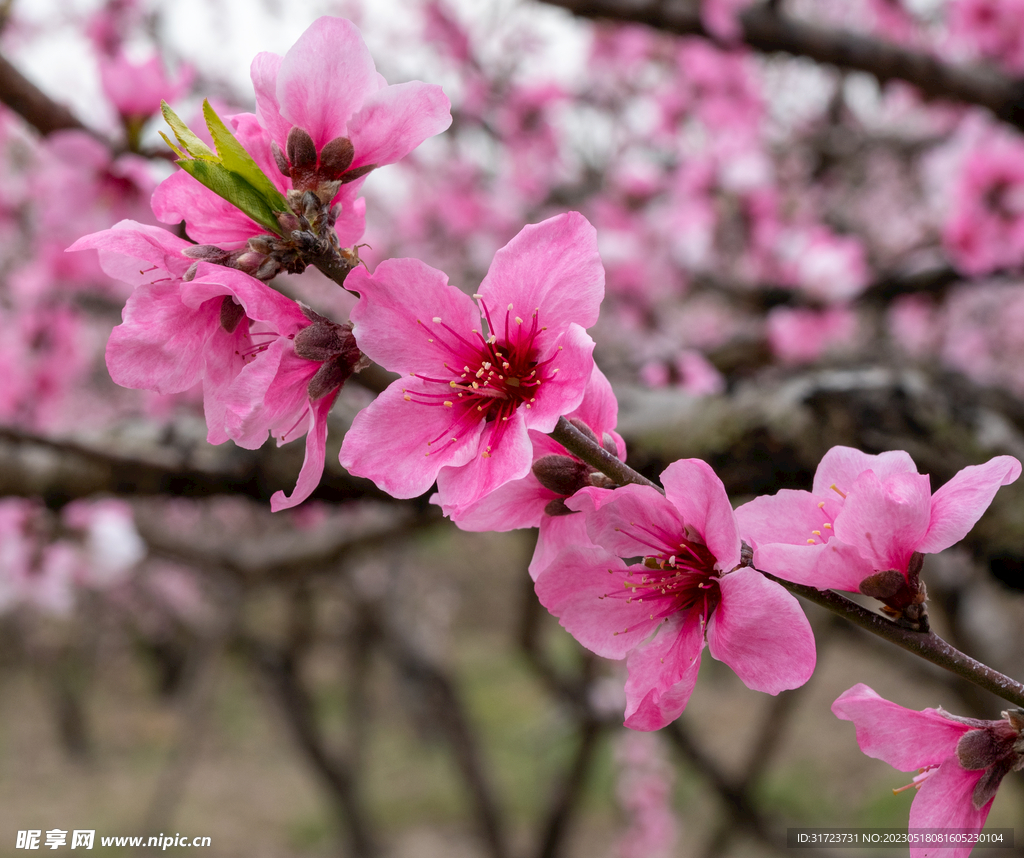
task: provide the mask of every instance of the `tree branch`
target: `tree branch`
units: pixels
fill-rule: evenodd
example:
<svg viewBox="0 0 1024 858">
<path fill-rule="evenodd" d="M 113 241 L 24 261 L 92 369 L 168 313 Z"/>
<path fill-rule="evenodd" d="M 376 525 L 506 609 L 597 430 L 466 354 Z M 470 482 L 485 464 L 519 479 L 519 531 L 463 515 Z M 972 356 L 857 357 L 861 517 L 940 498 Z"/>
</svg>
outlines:
<svg viewBox="0 0 1024 858">
<path fill-rule="evenodd" d="M 843 617 L 852 623 L 966 680 L 1019 707 L 1024 707 L 1024 684 L 1002 674 L 959 651 L 932 632 L 916 632 L 902 627 L 834 592 L 793 583 L 762 572 L 767 577 L 794 593 Z"/>
<path fill-rule="evenodd" d="M 69 109 L 53 100 L 30 81 L 4 57 L 0 55 L 0 101 L 24 119 L 44 136 L 51 134 L 57 131 L 70 129 L 85 131 L 96 136 L 96 133 L 83 124 Z"/>
<path fill-rule="evenodd" d="M 849 70 L 868 72 L 882 83 L 896 79 L 912 84 L 926 97 L 954 100 L 987 108 L 997 117 L 1018 128 L 1024 128 L 1024 84 L 991 69 L 960 66 L 945 63 L 928 54 L 903 48 L 869 36 L 822 27 L 778 14 L 762 4 L 754 4 L 740 15 L 743 44 L 763 53 L 782 52 Z M 563 8 L 580 17 L 642 24 L 677 35 L 710 36 L 701 23 L 698 3 L 685 0 L 542 0 L 549 4 Z"/>
</svg>

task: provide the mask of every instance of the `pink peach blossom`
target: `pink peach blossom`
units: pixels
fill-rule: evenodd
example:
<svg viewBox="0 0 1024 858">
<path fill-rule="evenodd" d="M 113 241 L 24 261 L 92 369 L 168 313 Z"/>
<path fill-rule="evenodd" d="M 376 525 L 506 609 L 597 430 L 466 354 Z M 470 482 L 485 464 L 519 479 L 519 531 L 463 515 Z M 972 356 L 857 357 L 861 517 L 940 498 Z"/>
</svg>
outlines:
<svg viewBox="0 0 1024 858">
<path fill-rule="evenodd" d="M 859 747 L 867 755 L 884 761 L 901 771 L 921 770 L 911 784 L 917 791 L 910 812 L 909 825 L 911 829 L 954 829 L 980 831 L 983 827 L 999 784 L 1006 773 L 1024 768 L 1024 742 L 1021 735 L 1024 719 L 1020 709 L 1003 713 L 1004 720 L 988 721 L 955 716 L 940 709 L 910 710 L 886 700 L 864 684 L 858 684 L 842 694 L 831 707 L 837 718 L 854 722 Z M 910 858 L 965 858 L 972 851 L 972 844 L 943 846 L 910 845 Z"/>
<path fill-rule="evenodd" d="M 769 347 L 782 364 L 795 365 L 814 362 L 830 352 L 840 350 L 851 345 L 857 334 L 857 317 L 849 306 L 833 306 L 823 310 L 818 310 L 805 307 L 791 307 L 779 306 L 769 311 L 766 321 L 766 331 Z"/>
<path fill-rule="evenodd" d="M 964 538 L 990 504 L 999 487 L 1014 482 L 1021 473 L 1021 464 L 1012 456 L 998 456 L 981 465 L 966 467 L 932 495 L 928 476 L 919 474 L 909 454 L 900 450 L 873 455 L 839 445 L 826 453 L 817 469 L 811 491 L 780 490 L 776 495 L 759 497 L 735 510 L 743 538 L 753 546 L 755 566 L 785 579 L 820 588 L 862 592 L 867 579 L 876 580 L 877 574 L 893 571 L 912 585 L 916 596 L 917 555 L 940 552 Z"/>
<path fill-rule="evenodd" d="M 188 88 L 195 74 L 189 67 L 182 68 L 174 80 L 166 74 L 160 56 L 154 55 L 144 62 L 135 62 L 129 59 L 121 49 L 112 56 L 101 56 L 99 60 L 101 82 L 105 93 L 123 118 L 145 119 L 160 113 L 161 101 L 175 102 Z"/>
<path fill-rule="evenodd" d="M 341 462 L 351 473 L 369 478 L 394 497 L 416 497 L 437 481 L 440 504 L 455 516 L 503 484 L 526 477 L 532 465 L 530 431 L 551 432 L 560 417 L 579 406 L 593 369 L 593 342 L 584 330 L 597 320 L 605 280 L 593 227 L 575 211 L 525 228 L 508 245 L 498 251 L 476 298 L 480 305 L 449 284 L 444 274 L 410 258 L 382 262 L 372 276 L 359 268 L 350 274 L 346 286 L 361 296 L 351 315 L 358 344 L 369 358 L 408 377 L 395 382 L 355 418 L 341 449 Z M 488 324 L 485 334 L 479 310 Z"/>
<path fill-rule="evenodd" d="M 676 461 L 662 475 L 666 496 L 647 486 L 629 485 L 612 491 L 584 488 L 565 504 L 583 513 L 592 545 L 567 547 L 539 577 L 535 587 L 540 600 L 578 641 L 599 655 L 628 661 L 626 727 L 643 730 L 660 729 L 683 712 L 694 687 L 705 642 L 713 657 L 728 664 L 749 688 L 773 694 L 802 685 L 814 671 L 815 657 L 812 631 L 794 596 L 743 562 L 739 530 L 723 484 L 705 462 L 694 459 Z M 643 562 L 629 566 L 621 559 L 641 556 Z"/>
<path fill-rule="evenodd" d="M 313 23 L 283 57 L 267 52 L 256 55 L 251 68 L 259 121 L 282 151 L 287 151 L 288 136 L 294 126 L 303 129 L 312 139 L 318 154 L 329 142 L 347 137 L 355 152 L 348 169 L 391 164 L 404 157 L 427 138 L 445 130 L 451 124 L 450 105 L 439 86 L 416 81 L 389 86 L 378 72 L 355 24 L 341 18 L 321 17 Z"/>
<path fill-rule="evenodd" d="M 267 304 L 270 314 L 256 320 L 265 331 L 258 335 L 261 340 L 243 368 L 217 393 L 225 410 L 226 434 L 242 447 L 253 449 L 261 447 L 270 433 L 280 445 L 306 434 L 305 458 L 295 489 L 290 497 L 279 491 L 271 497 L 271 509 L 275 512 L 298 505 L 312 493 L 319 483 L 325 463 L 328 414 L 345 382 L 361 365 L 361 355 L 348 324 L 338 325 L 307 308 L 300 308 L 292 302 Z"/>
<path fill-rule="evenodd" d="M 1024 145 L 1015 138 L 997 137 L 977 144 L 965 157 L 954 188 L 950 215 L 943 226 L 942 237 L 944 246 L 957 268 L 970 275 L 982 274 L 1008 267 L 1019 268 L 1024 264 Z"/>
</svg>

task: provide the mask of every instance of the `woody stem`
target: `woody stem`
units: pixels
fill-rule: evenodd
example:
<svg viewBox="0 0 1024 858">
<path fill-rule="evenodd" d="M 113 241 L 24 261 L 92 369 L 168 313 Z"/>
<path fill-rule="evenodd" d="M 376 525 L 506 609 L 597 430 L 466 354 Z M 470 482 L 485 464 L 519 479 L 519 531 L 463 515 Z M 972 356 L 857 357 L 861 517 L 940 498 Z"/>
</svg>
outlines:
<svg viewBox="0 0 1024 858">
<path fill-rule="evenodd" d="M 902 627 L 833 591 L 821 591 L 809 586 L 792 583 L 762 572 L 768 578 L 780 584 L 788 590 L 845 618 L 851 622 L 927 660 L 1020 707 L 1024 705 L 1024 684 L 1002 674 L 959 651 L 932 632 L 917 632 Z"/>
<path fill-rule="evenodd" d="M 551 437 L 580 460 L 590 465 L 613 480 L 620 485 L 635 484 L 651 487 L 664 494 L 664 490 L 659 486 L 631 468 L 582 433 L 564 417 L 560 417 L 555 429 L 550 433 Z"/>
</svg>

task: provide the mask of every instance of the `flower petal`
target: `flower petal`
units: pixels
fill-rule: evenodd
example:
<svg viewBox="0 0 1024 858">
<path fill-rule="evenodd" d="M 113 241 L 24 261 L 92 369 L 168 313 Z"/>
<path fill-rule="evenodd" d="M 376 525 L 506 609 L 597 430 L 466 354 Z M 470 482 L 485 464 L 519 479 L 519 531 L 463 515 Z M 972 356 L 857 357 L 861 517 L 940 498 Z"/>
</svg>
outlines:
<svg viewBox="0 0 1024 858">
<path fill-rule="evenodd" d="M 250 68 L 250 74 L 255 93 L 257 116 L 260 122 L 282 151 L 286 151 L 287 138 L 293 124 L 281 116 L 280 109 L 277 98 L 277 79 L 283 58 L 279 55 L 268 52 L 260 52 L 254 59 Z"/>
<path fill-rule="evenodd" d="M 627 659 L 628 676 L 625 688 L 627 700 L 625 726 L 638 730 L 657 730 L 676 719 L 685 708 L 696 682 L 704 643 L 704 629 L 701 620 L 702 607 L 696 607 L 685 614 L 679 614 L 664 621 L 653 639 L 632 651 Z"/>
<path fill-rule="evenodd" d="M 534 581 L 553 564 L 558 556 L 563 550 L 576 546 L 582 547 L 592 545 L 587 534 L 584 515 L 577 513 L 569 515 L 552 516 L 544 514 L 541 518 L 535 550 L 528 568 L 529 573 Z"/>
<path fill-rule="evenodd" d="M 306 439 L 304 461 L 295 488 L 289 497 L 282 491 L 276 491 L 271 498 L 271 511 L 275 512 L 296 506 L 309 497 L 318 485 L 323 473 L 325 462 L 328 414 L 337 397 L 337 392 L 324 396 L 309 405 L 310 419 Z"/>
<path fill-rule="evenodd" d="M 359 108 L 367 97 L 381 88 L 382 80 L 376 72 L 373 60 L 356 26 L 346 19 L 331 17 L 322 17 L 313 22 L 284 56 L 276 76 L 276 97 L 281 116 L 295 126 L 302 128 L 311 136 L 318 151 L 332 139 L 345 135 L 347 121 Z"/>
<path fill-rule="evenodd" d="M 792 545 L 781 543 L 762 545 L 754 550 L 754 565 L 759 569 L 789 581 L 814 587 L 820 590 L 835 589 L 858 593 L 861 582 L 876 571 L 874 564 L 862 556 L 856 548 L 834 538 L 826 544 L 808 545 Z"/>
<path fill-rule="evenodd" d="M 677 508 L 655 489 L 648 486 L 628 485 L 615 490 L 608 499 L 596 489 L 583 489 L 567 500 L 566 505 L 571 509 L 584 512 L 587 520 L 587 529 L 592 541 L 618 556 L 627 558 L 648 556 L 661 553 L 668 555 L 675 554 L 684 531 L 685 523 Z M 598 499 L 602 504 L 599 509 L 594 507 Z"/>
<path fill-rule="evenodd" d="M 584 392 L 584 397 L 578 408 L 565 416 L 580 419 L 593 430 L 600 441 L 604 433 L 611 434 L 616 443 L 620 460 L 625 458 L 625 445 L 621 438 L 614 430 L 617 424 L 618 403 L 610 383 L 598 366 L 594 363 L 594 367 Z"/>
<path fill-rule="evenodd" d="M 212 301 L 198 308 L 187 307 L 181 302 L 180 281 L 166 280 L 137 287 L 122 310 L 123 323 L 113 329 L 106 348 L 107 367 L 114 381 L 123 387 L 152 390 L 165 394 L 187 390 L 199 381 L 204 363 L 204 349 L 208 339 L 220 323 L 220 302 Z"/>
<path fill-rule="evenodd" d="M 552 431 L 561 416 L 577 408 L 583 400 L 587 384 L 595 366 L 592 355 L 595 344 L 581 326 L 571 324 L 562 336 L 553 343 L 551 349 L 543 351 L 537 358 L 540 362 L 554 355 L 550 367 L 558 370 L 557 374 L 551 375 L 536 391 L 535 400 L 529 409 L 521 407 L 520 411 L 531 429 L 546 433 Z"/>
<path fill-rule="evenodd" d="M 367 165 L 381 166 L 394 163 L 404 157 L 428 138 L 445 131 L 451 124 L 450 103 L 440 86 L 414 81 L 383 88 L 369 95 L 348 123 L 348 136 L 354 146 L 354 158 L 351 165 L 352 169 Z"/>
<path fill-rule="evenodd" d="M 895 474 L 901 473 L 916 474 L 917 468 L 909 454 L 903 451 L 889 451 L 874 456 L 853 448 L 837 446 L 830 449 L 823 457 L 817 468 L 813 482 L 812 493 L 821 496 L 827 495 L 833 485 L 846 492 L 863 471 L 872 470 L 883 481 Z"/>
<path fill-rule="evenodd" d="M 212 244 L 227 250 L 237 249 L 245 245 L 249 238 L 265 234 L 267 230 L 258 224 L 233 205 L 210 190 L 184 171 L 180 170 L 163 181 L 154 191 L 151 201 L 154 214 L 162 223 L 177 224 L 185 220 L 188 236 L 200 244 Z"/>
<path fill-rule="evenodd" d="M 661 624 L 660 620 L 650 621 L 647 607 L 636 601 L 628 601 L 624 595 L 627 570 L 623 561 L 594 546 L 573 545 L 565 549 L 537 579 L 535 587 L 539 600 L 584 647 L 605 658 L 621 659 Z"/>
<path fill-rule="evenodd" d="M 755 570 L 747 567 L 723 576 L 720 581 L 721 600 L 708 621 L 707 638 L 710 653 L 715 658 L 729 665 L 749 688 L 771 694 L 803 685 L 812 675 L 816 661 L 814 638 L 809 624 L 796 599 L 778 584 L 767 579 Z"/>
<path fill-rule="evenodd" d="M 533 225 L 528 225 L 503 248 L 496 253 L 480 289 L 490 313 L 504 314 L 508 305 L 525 320 L 538 309 L 540 323 L 553 332 L 573 322 L 587 328 L 596 323 L 604 294 L 605 276 L 597 247 L 596 230 L 579 212 L 569 212 Z"/>
<path fill-rule="evenodd" d="M 267 439 L 269 433 L 275 435 L 280 443 L 302 434 L 302 419 L 309 407 L 308 383 L 319 368 L 319 364 L 296 357 L 291 340 L 279 338 L 246 365 L 220 396 L 225 405 L 228 436 L 245 449 L 258 449 Z"/>
<path fill-rule="evenodd" d="M 447 430 L 452 426 L 452 412 L 448 409 L 405 400 L 405 390 L 431 392 L 437 387 L 417 379 L 406 379 L 393 383 L 366 408 L 357 414 L 343 441 L 339 461 L 350 473 L 371 479 L 379 488 L 396 498 L 418 497 L 429 489 L 436 479 L 439 471 L 446 466 L 459 467 L 476 456 L 484 426 L 482 421 L 457 443 L 445 443 Z"/>
<path fill-rule="evenodd" d="M 161 227 L 147 225 L 128 220 L 122 220 L 109 229 L 84 236 L 66 249 L 70 252 L 91 249 L 99 250 L 99 266 L 109 276 L 134 286 L 151 283 L 155 277 L 164 277 L 166 272 L 175 277 L 182 277 L 193 261 L 183 256 L 181 251 L 193 245 Z M 148 263 L 148 267 L 140 269 L 139 262 Z"/>
<path fill-rule="evenodd" d="M 687 459 L 674 462 L 662 473 L 661 478 L 668 499 L 681 514 L 683 522 L 700 534 L 709 550 L 716 557 L 718 571 L 728 572 L 740 562 L 740 540 L 738 527 L 733 510 L 722 482 L 707 463 L 698 459 Z"/>
<path fill-rule="evenodd" d="M 930 517 L 931 497 L 929 477 L 913 473 L 896 473 L 883 481 L 872 471 L 865 471 L 848 489 L 848 495 L 834 523 L 835 536 L 843 542 L 856 548 L 862 556 L 872 564 L 875 570 L 895 569 L 905 571 L 911 555 L 917 548 L 927 531 Z"/>
<path fill-rule="evenodd" d="M 831 525 L 841 506 L 839 496 L 829 492 L 833 497 L 820 497 L 809 492 L 783 489 L 771 496 L 761 496 L 738 507 L 735 511 L 741 538 L 746 541 L 754 548 L 774 543 L 785 543 L 795 546 L 806 546 L 814 542 L 819 544 L 826 541 L 832 536 Z"/>
<path fill-rule="evenodd" d="M 362 351 L 373 360 L 392 371 L 403 373 L 419 372 L 452 379 L 462 366 L 461 356 L 477 348 L 476 344 L 466 345 L 473 329 L 480 330 L 480 318 L 473 300 L 450 284 L 445 274 L 415 259 L 391 259 L 380 263 L 372 275 L 360 267 L 349 273 L 345 287 L 361 295 L 350 316 L 354 326 L 353 332 Z M 453 370 L 446 370 L 444 363 L 452 364 Z"/>
<path fill-rule="evenodd" d="M 498 423 L 481 423 L 482 429 L 476 455 L 455 467 L 443 468 L 437 475 L 439 500 L 443 508 L 452 508 L 452 515 L 458 517 L 463 509 L 483 498 L 499 487 L 513 480 L 522 479 L 530 473 L 532 462 L 532 446 L 521 408 L 497 429 Z"/>
<path fill-rule="evenodd" d="M 944 760 L 937 771 L 927 777 L 915 796 L 910 812 L 908 828 L 915 828 L 981 831 L 993 805 L 991 800 L 979 810 L 974 808 L 972 800 L 973 790 L 983 774 L 983 770 L 967 771 L 960 766 L 954 754 Z M 974 845 L 970 843 L 946 845 L 911 845 L 910 858 L 967 858 Z"/>
<path fill-rule="evenodd" d="M 866 755 L 886 762 L 898 770 L 907 772 L 940 764 L 953 754 L 957 743 L 963 734 L 972 729 L 970 725 L 957 723 L 933 709 L 918 711 L 907 709 L 881 697 L 865 684 L 857 684 L 842 694 L 830 707 L 837 718 L 854 722 L 859 746 Z"/>
<path fill-rule="evenodd" d="M 503 532 L 521 528 L 537 527 L 545 516 L 544 511 L 546 504 L 560 495 L 542 486 L 531 472 L 524 478 L 510 481 L 500 486 L 479 501 L 460 510 L 453 509 L 445 510 L 445 514 L 450 516 L 460 529 L 473 532 L 492 531 Z"/>
<path fill-rule="evenodd" d="M 982 465 L 965 467 L 931 497 L 930 523 L 924 539 L 917 545 L 917 550 L 923 553 L 936 553 L 951 546 L 965 537 L 991 503 L 998 488 L 1013 482 L 1021 475 L 1021 463 L 1013 456 L 999 456 Z"/>
</svg>

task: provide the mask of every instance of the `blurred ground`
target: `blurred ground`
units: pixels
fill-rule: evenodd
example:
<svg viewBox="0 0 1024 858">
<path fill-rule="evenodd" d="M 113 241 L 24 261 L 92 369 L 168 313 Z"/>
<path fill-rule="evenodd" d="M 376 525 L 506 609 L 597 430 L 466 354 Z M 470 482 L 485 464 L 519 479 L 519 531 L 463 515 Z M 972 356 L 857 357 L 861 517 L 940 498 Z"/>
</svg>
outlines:
<svg viewBox="0 0 1024 858">
<path fill-rule="evenodd" d="M 56 728 L 51 677 L 22 658 L 8 657 L 0 677 L 0 855 L 26 854 L 12 849 L 17 829 L 96 829 L 97 836 L 171 833 L 210 836 L 214 845 L 204 853 L 223 858 L 310 858 L 340 854 L 332 814 L 263 685 L 241 655 L 230 650 L 214 665 L 208 701 L 190 710 L 188 690 L 166 699 L 157 694 L 153 666 L 121 629 L 98 622 L 94 677 L 83 693 L 90 752 L 76 761 L 61 749 Z M 771 698 L 746 690 L 730 670 L 705 655 L 701 677 L 683 722 L 696 743 L 731 776 L 742 772 L 767 712 L 775 711 L 778 744 L 756 791 L 763 814 L 796 825 L 905 827 L 912 793 L 891 794 L 911 778 L 859 753 L 851 725 L 835 720 L 828 708 L 837 695 L 860 680 L 908 707 L 942 706 L 960 712 L 963 704 L 908 656 L 813 613 L 819 644 L 819 666 L 809 685 L 795 693 L 789 712 L 780 712 Z M 423 640 L 453 665 L 502 802 L 511 816 L 515 855 L 533 855 L 534 827 L 548 800 L 552 778 L 564 766 L 574 744 L 571 721 L 547 693 L 517 648 L 515 638 L 531 535 L 472 535 L 445 527 L 419 538 L 404 550 L 405 590 L 421 601 L 434 629 Z M 464 788 L 443 745 L 400 676 L 378 659 L 371 664 L 371 696 L 363 750 L 371 817 L 386 841 L 388 858 L 470 858 L 485 854 L 467 819 Z M 569 858 L 612 858 L 623 820 L 614 795 L 615 766 L 609 741 L 604 740 L 586 791 L 584 810 L 571 829 Z M 676 853 L 681 858 L 705 855 L 721 807 L 700 774 L 671 756 L 676 763 L 675 806 L 683 832 Z M 321 582 L 323 639 L 306 675 L 316 689 L 317 711 L 335 740 L 344 742 L 340 662 L 329 644 L 333 610 L 344 623 L 344 606 L 334 605 L 329 578 Z M 1018 775 L 1009 776 L 999 793 L 988 825 L 1011 827 L 1024 839 L 1023 795 Z M 570 665 L 577 658 L 575 645 L 550 617 L 545 635 L 556 660 Z M 258 628 L 273 626 L 275 591 L 253 595 L 246 620 Z M 182 754 L 189 759 L 179 790 L 163 785 L 158 816 L 151 808 L 161 777 Z M 775 854 L 740 836 L 722 854 L 752 856 Z M 131 850 L 98 847 L 99 854 L 131 854 Z M 163 817 L 158 830 L 147 830 L 145 820 Z M 612 667 L 608 688 L 622 688 Z"/>
</svg>

